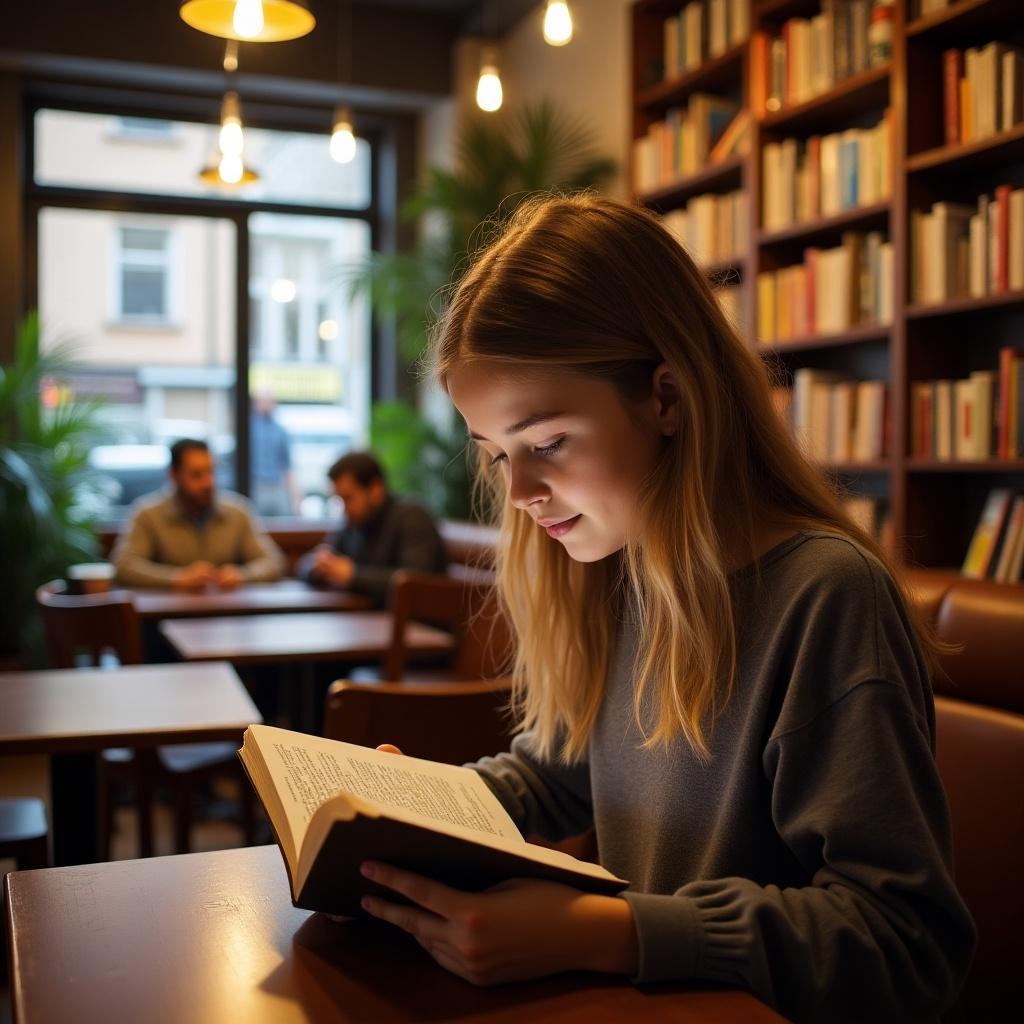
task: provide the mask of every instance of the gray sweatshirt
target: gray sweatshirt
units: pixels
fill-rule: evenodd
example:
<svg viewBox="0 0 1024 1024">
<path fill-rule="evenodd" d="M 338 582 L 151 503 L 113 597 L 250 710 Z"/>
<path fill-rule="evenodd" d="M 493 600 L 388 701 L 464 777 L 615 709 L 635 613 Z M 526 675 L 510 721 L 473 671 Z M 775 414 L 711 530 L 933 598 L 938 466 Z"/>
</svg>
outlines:
<svg viewBox="0 0 1024 1024">
<path fill-rule="evenodd" d="M 632 673 L 636 636 L 626 615 L 586 762 L 569 766 L 535 757 L 529 733 L 516 738 L 509 753 L 474 764 L 523 832 L 557 840 L 595 826 L 601 864 L 632 883 L 625 895 L 633 911 L 639 946 L 638 982 L 701 979 L 748 988 L 764 1001 L 797 1021 L 934 1021 L 955 996 L 971 961 L 974 925 L 952 882 L 949 814 L 934 760 L 934 709 L 929 679 L 897 589 L 877 560 L 848 539 L 805 530 L 763 556 L 759 583 L 751 567 L 734 574 L 739 663 L 734 695 L 713 729 L 710 763 L 703 765 L 681 738 L 664 749 L 644 749 L 632 708 Z"/>
</svg>

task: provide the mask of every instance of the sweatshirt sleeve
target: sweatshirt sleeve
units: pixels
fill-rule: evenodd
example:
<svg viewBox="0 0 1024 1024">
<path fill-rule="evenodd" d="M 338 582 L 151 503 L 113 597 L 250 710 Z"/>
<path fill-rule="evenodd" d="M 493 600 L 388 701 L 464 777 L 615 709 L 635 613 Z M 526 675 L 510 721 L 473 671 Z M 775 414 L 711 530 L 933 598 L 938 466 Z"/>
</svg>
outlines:
<svg viewBox="0 0 1024 1024">
<path fill-rule="evenodd" d="M 581 834 L 593 825 L 593 818 L 589 766 L 585 761 L 569 765 L 543 759 L 535 753 L 532 733 L 526 732 L 515 737 L 508 752 L 467 765 L 477 771 L 495 794 L 522 834 L 526 836 L 537 835 L 548 841 L 555 841 Z"/>
<path fill-rule="evenodd" d="M 698 880 L 685 885 L 673 895 L 624 894 L 633 909 L 640 954 L 637 982 L 697 978 L 747 987 L 766 1002 L 799 1021 L 933 1021 L 953 999 L 966 972 L 974 942 L 974 925 L 952 882 L 950 824 L 927 729 L 901 686 L 877 678 L 860 683 L 801 727 L 770 739 L 762 763 L 771 788 L 771 812 L 776 829 L 798 862 L 813 870 L 811 886 L 784 889 L 739 877 Z"/>
<path fill-rule="evenodd" d="M 170 586 L 179 567 L 158 562 L 154 558 L 156 551 L 154 528 L 150 520 L 150 512 L 145 508 L 136 508 L 126 529 L 118 539 L 111 555 L 119 583 L 126 586 L 140 586 L 165 587 Z"/>
</svg>

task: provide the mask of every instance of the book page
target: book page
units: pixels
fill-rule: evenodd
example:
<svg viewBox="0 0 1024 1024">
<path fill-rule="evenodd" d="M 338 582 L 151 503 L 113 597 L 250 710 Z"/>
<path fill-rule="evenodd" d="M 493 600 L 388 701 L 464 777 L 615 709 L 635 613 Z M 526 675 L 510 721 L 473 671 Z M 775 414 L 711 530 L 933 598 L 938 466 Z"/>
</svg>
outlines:
<svg viewBox="0 0 1024 1024">
<path fill-rule="evenodd" d="M 516 827 L 490 789 L 474 770 L 400 755 L 267 726 L 254 725 L 249 728 L 279 797 L 298 848 L 316 809 L 328 799 L 348 792 L 387 811 L 404 810 L 444 824 L 457 826 L 478 835 L 524 842 Z"/>
</svg>

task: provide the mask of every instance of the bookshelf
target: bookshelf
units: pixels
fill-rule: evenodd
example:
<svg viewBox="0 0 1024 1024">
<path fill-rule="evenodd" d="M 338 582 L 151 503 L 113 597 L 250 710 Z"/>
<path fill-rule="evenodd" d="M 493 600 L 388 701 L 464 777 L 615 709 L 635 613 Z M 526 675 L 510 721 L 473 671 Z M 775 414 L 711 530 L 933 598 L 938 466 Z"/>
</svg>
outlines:
<svg viewBox="0 0 1024 1024">
<path fill-rule="evenodd" d="M 812 66 L 813 91 L 792 89 L 789 103 L 765 102 L 762 70 L 774 36 L 796 39 L 788 19 L 811 19 L 822 12 L 822 0 L 746 0 L 750 34 L 669 81 L 660 81 L 657 68 L 665 47 L 664 23 L 687 7 L 687 0 L 637 0 L 632 7 L 632 140 L 644 139 L 655 122 L 699 92 L 737 102 L 750 116 L 747 150 L 681 179 L 643 192 L 633 189 L 638 200 L 659 214 L 681 209 L 698 196 L 742 190 L 746 194 L 749 247 L 741 258 L 705 267 L 713 278 L 724 273 L 740 286 L 739 305 L 743 333 L 769 363 L 776 376 L 790 379 L 801 368 L 836 372 L 854 379 L 887 381 L 889 403 L 888 445 L 883 459 L 821 466 L 851 492 L 883 500 L 889 517 L 888 536 L 895 552 L 915 566 L 960 567 L 990 488 L 1024 488 L 1024 456 L 961 461 L 917 456 L 911 454 L 911 389 L 919 381 L 966 378 L 976 371 L 998 369 L 999 350 L 1006 345 L 1024 349 L 1024 289 L 922 302 L 910 270 L 914 238 L 912 219 L 938 203 L 971 204 L 1000 185 L 1024 188 L 1024 121 L 969 142 L 947 142 L 943 99 L 945 50 L 984 46 L 994 40 L 1024 47 L 1020 0 L 951 0 L 944 8 L 919 17 L 920 0 L 892 0 L 891 54 L 872 52 L 867 64 L 841 78 Z M 892 249 L 891 320 L 855 323 L 843 330 L 789 336 L 771 343 L 756 342 L 759 276 L 800 266 L 809 247 L 839 247 L 850 233 L 880 232 Z M 888 191 L 862 204 L 767 229 L 762 226 L 764 156 L 766 147 L 795 138 L 803 154 L 811 137 L 857 129 L 867 133 L 886 110 L 890 138 Z"/>
</svg>

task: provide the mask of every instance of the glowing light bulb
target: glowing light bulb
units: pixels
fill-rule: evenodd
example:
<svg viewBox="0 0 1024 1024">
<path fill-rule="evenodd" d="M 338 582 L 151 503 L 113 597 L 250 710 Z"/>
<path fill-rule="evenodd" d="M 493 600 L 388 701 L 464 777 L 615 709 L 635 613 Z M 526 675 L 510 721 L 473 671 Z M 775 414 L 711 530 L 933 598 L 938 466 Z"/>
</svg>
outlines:
<svg viewBox="0 0 1024 1024">
<path fill-rule="evenodd" d="M 218 165 L 218 173 L 221 181 L 227 184 L 236 184 L 241 181 L 243 174 L 243 163 L 240 155 L 231 153 L 224 153 Z"/>
<path fill-rule="evenodd" d="M 337 163 L 346 164 L 352 161 L 356 153 L 356 141 L 353 130 L 351 114 L 345 110 L 336 111 L 334 124 L 329 146 L 330 155 Z"/>
<path fill-rule="evenodd" d="M 240 156 L 243 150 L 243 135 L 241 122 L 237 119 L 229 119 L 222 123 L 219 136 L 219 147 L 223 155 Z"/>
<path fill-rule="evenodd" d="M 264 27 L 264 16 L 262 0 L 236 0 L 232 23 L 235 32 L 242 38 L 250 39 L 258 36 Z"/>
<path fill-rule="evenodd" d="M 571 41 L 573 33 L 573 26 L 571 14 L 567 3 L 563 0 L 548 0 L 545 12 L 543 27 L 543 37 L 548 44 L 554 46 L 562 46 Z"/>
<path fill-rule="evenodd" d="M 503 98 L 503 90 L 497 67 L 493 64 L 484 64 L 481 69 L 476 92 L 476 101 L 479 108 L 490 113 L 496 111 L 502 106 Z"/>
</svg>

